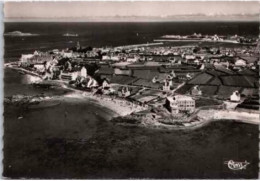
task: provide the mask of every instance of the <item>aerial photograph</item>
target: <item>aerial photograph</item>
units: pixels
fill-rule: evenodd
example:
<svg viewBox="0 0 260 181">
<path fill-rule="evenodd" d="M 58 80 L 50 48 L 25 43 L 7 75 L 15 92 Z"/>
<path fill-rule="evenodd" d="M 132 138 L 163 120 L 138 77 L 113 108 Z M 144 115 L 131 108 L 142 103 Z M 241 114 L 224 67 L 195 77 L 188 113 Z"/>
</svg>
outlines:
<svg viewBox="0 0 260 181">
<path fill-rule="evenodd" d="M 60 2 L 48 1 L 16 2 L 4 2 L 3 8 L 4 18 L 3 41 L 4 45 L 3 66 L 3 86 L 4 90 L 3 101 L 3 169 L 2 178 L 7 179 L 228 179 L 259 179 L 259 98 L 260 2 L 256 1 L 87 1 Z"/>
</svg>

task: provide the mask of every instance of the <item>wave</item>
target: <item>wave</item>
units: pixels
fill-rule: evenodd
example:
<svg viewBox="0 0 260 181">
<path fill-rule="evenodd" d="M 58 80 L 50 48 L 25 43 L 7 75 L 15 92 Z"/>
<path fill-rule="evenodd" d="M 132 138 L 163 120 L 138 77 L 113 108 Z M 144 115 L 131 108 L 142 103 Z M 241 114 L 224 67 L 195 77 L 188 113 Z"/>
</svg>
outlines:
<svg viewBox="0 0 260 181">
<path fill-rule="evenodd" d="M 63 36 L 68 37 L 78 37 L 78 34 L 66 33 L 67 34 L 63 34 Z"/>
<path fill-rule="evenodd" d="M 6 36 L 38 36 L 39 34 L 26 33 L 19 31 L 12 31 L 14 32 L 10 32 L 3 34 Z"/>
</svg>

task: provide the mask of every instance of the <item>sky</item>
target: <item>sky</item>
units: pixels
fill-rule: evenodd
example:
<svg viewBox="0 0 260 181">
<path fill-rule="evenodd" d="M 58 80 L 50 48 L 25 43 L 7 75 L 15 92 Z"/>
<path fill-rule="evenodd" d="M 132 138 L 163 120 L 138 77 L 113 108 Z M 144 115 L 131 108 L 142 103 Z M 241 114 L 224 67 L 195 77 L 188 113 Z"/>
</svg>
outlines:
<svg viewBox="0 0 260 181">
<path fill-rule="evenodd" d="M 64 2 L 41 2 L 5 2 L 4 7 L 4 12 L 5 20 L 28 20 L 32 19 L 37 20 L 45 19 L 49 20 L 70 19 L 93 19 L 104 20 L 108 19 L 113 20 L 126 20 L 134 17 L 136 20 L 144 18 L 153 20 L 154 19 L 166 19 L 168 20 L 173 19 L 180 15 L 188 17 L 191 19 L 196 15 L 213 19 L 217 16 L 223 16 L 227 17 L 235 15 L 238 16 L 250 16 L 254 15 L 254 18 L 260 18 L 256 16 L 260 11 L 259 2 L 255 1 L 173 1 L 131 1 L 106 1 Z"/>
</svg>

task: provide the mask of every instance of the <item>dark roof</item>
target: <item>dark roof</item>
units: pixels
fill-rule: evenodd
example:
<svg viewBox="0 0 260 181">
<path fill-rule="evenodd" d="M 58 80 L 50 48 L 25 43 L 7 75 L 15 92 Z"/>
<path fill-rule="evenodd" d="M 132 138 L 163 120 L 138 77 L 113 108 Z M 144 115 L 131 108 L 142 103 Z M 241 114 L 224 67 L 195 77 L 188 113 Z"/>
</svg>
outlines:
<svg viewBox="0 0 260 181">
<path fill-rule="evenodd" d="M 197 85 L 206 84 L 210 81 L 209 80 L 213 78 L 213 76 L 209 74 L 204 72 L 204 73 L 199 74 L 189 81 L 188 80 L 188 84 L 195 84 Z"/>
</svg>

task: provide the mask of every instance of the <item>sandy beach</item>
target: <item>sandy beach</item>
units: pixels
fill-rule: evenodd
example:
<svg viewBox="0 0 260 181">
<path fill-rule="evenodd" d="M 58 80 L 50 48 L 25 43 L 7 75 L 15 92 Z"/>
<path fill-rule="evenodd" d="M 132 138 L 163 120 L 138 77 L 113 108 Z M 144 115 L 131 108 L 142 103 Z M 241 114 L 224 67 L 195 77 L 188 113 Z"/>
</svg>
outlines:
<svg viewBox="0 0 260 181">
<path fill-rule="evenodd" d="M 93 95 L 92 93 L 88 92 L 78 91 L 78 90 L 73 93 L 68 94 L 63 97 L 65 97 L 76 98 L 90 100 L 95 100 L 96 104 L 100 104 L 99 105 L 107 108 L 116 113 L 117 116 L 125 116 L 131 114 L 131 113 L 140 111 L 144 110 L 144 108 L 140 106 L 134 104 L 125 100 L 123 100 L 116 98 L 112 98 L 108 96 L 100 95 Z"/>
</svg>

